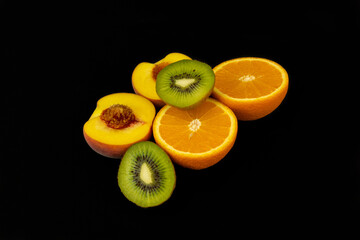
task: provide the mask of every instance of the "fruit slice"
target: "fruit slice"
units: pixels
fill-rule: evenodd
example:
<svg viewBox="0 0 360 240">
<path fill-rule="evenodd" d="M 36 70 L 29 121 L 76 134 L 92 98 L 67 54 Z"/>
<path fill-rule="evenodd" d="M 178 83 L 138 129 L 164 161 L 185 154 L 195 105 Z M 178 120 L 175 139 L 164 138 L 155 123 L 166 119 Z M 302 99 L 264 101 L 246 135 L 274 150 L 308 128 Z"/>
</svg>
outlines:
<svg viewBox="0 0 360 240">
<path fill-rule="evenodd" d="M 213 70 L 209 65 L 195 60 L 182 60 L 167 66 L 158 74 L 156 84 L 156 91 L 160 98 L 167 104 L 180 108 L 191 108 L 196 106 L 206 99 L 211 93 L 214 87 L 215 77 Z"/>
<path fill-rule="evenodd" d="M 133 72 L 132 77 L 132 85 L 135 92 L 140 95 L 148 99 L 153 102 L 157 106 L 161 106 L 165 105 L 165 104 L 156 93 L 156 79 L 159 72 L 165 67 L 170 64 L 180 60 L 187 59 L 192 59 L 187 56 L 183 54 L 179 53 L 169 53 L 166 57 L 155 63 L 143 62 L 137 65 Z"/>
<path fill-rule="evenodd" d="M 152 142 L 146 141 L 133 144 L 126 152 L 120 164 L 118 172 L 118 184 L 125 197 L 130 201 L 141 207 L 151 207 L 159 205 L 169 199 L 175 187 L 176 177 L 174 167 L 168 155 L 158 146 Z"/>
<path fill-rule="evenodd" d="M 116 93 L 105 96 L 97 102 L 97 106 L 90 118 L 84 125 L 83 132 L 85 139 L 92 149 L 102 155 L 113 158 L 120 158 L 131 145 L 137 142 L 147 140 L 151 137 L 151 129 L 153 120 L 155 116 L 155 107 L 150 101 L 139 95 L 128 93 Z"/>
<path fill-rule="evenodd" d="M 222 159 L 231 149 L 235 141 L 238 129 L 236 116 L 228 107 L 214 99 L 208 98 L 202 104 L 195 108 L 187 110 L 183 110 L 178 108 L 167 105 L 160 110 L 155 118 L 153 126 L 153 132 L 156 143 L 161 147 L 169 154 L 173 161 L 182 166 L 194 169 L 202 169 L 213 165 Z"/>
<path fill-rule="evenodd" d="M 288 90 L 288 75 L 285 69 L 277 63 L 267 59 L 250 57 L 246 57 L 229 60 L 220 64 L 214 68 L 216 79 L 213 96 L 220 101 L 225 104 L 233 110 L 239 120 L 255 120 L 263 117 L 269 114 L 277 108 L 283 100 Z"/>
</svg>

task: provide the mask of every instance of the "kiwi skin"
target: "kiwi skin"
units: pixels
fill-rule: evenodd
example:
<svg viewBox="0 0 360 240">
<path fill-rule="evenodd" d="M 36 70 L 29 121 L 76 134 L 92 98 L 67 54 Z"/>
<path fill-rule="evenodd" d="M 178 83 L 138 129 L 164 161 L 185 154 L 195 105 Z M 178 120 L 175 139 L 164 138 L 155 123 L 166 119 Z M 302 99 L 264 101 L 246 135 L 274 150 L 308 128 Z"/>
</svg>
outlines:
<svg viewBox="0 0 360 240">
<path fill-rule="evenodd" d="M 170 198 L 175 188 L 176 182 L 176 176 L 174 167 L 170 158 L 164 150 L 154 143 L 149 141 L 144 141 L 132 145 L 125 153 L 119 167 L 118 176 L 118 184 L 121 191 L 127 199 L 142 208 L 154 207 L 162 204 Z M 161 175 L 163 183 L 158 183 L 163 185 L 147 185 L 146 183 L 142 182 L 141 175 L 142 168 L 138 164 L 139 158 L 148 164 L 149 169 L 154 163 L 157 172 L 162 172 L 157 176 Z M 152 168 L 151 173 L 151 179 L 156 182 L 156 174 Z M 133 168 L 137 165 L 137 169 Z M 133 175 L 137 172 L 137 176 Z M 150 189 L 155 186 L 155 189 Z M 146 188 L 147 190 L 141 189 Z M 149 192 L 148 186 L 150 190 Z"/>
<path fill-rule="evenodd" d="M 170 64 L 160 71 L 156 80 L 156 91 L 159 96 L 166 104 L 183 109 L 191 109 L 196 107 L 211 95 L 215 85 L 215 75 L 211 67 L 206 63 L 195 60 L 188 60 L 186 59 Z M 188 78 L 198 80 L 194 85 L 198 84 L 194 89 L 192 85 L 181 89 L 181 87 L 174 86 L 177 78 L 179 81 L 179 78 Z M 171 90 L 172 87 L 178 88 L 179 93 L 175 90 Z M 203 79 L 199 78 L 201 75 Z M 204 81 L 205 77 L 207 81 Z M 194 92 L 191 92 L 193 88 Z"/>
</svg>

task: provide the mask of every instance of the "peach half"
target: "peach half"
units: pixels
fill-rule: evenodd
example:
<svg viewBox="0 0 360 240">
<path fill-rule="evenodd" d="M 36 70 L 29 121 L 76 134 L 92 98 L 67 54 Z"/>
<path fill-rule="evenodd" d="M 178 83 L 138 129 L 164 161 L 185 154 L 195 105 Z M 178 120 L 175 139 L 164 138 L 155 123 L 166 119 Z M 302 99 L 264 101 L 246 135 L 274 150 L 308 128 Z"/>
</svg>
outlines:
<svg viewBox="0 0 360 240">
<path fill-rule="evenodd" d="M 155 63 L 142 62 L 136 66 L 133 72 L 132 77 L 132 85 L 135 92 L 136 93 L 148 99 L 152 102 L 158 107 L 164 106 L 165 104 L 161 99 L 156 92 L 156 79 L 157 75 L 163 68 L 172 63 L 182 60 L 187 59 L 192 59 L 184 54 L 178 53 L 170 53 L 162 59 Z"/>
<path fill-rule="evenodd" d="M 121 158 L 127 149 L 134 143 L 147 140 L 151 137 L 153 120 L 156 112 L 153 104 L 148 100 L 141 96 L 131 93 L 115 93 L 103 97 L 97 102 L 97 106 L 90 118 L 83 126 L 83 133 L 86 141 L 91 148 L 96 152 L 104 156 L 112 158 Z"/>
</svg>

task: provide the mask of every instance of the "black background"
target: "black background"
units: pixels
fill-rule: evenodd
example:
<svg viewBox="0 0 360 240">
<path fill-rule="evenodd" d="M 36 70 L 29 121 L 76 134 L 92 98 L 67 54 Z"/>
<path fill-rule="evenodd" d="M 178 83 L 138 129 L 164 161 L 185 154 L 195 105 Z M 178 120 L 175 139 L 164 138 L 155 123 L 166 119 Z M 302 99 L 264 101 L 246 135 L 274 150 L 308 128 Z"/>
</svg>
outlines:
<svg viewBox="0 0 360 240">
<path fill-rule="evenodd" d="M 339 231 L 338 224 L 345 223 L 348 230 L 357 224 L 351 217 L 356 215 L 359 204 L 359 143 L 357 86 L 360 75 L 355 71 L 359 64 L 359 4 L 355 2 L 329 3 L 300 2 L 291 4 L 249 1 L 197 3 L 193 1 L 169 2 L 121 2 L 75 4 L 55 3 L 49 5 L 35 4 L 9 6 L 2 3 L 5 43 L 2 48 L 5 56 L 2 102 L 0 181 L 0 239 L 27 239 L 45 235 L 52 239 L 116 239 L 127 236 L 163 236 L 233 234 L 244 236 L 250 234 L 297 236 L 315 230 L 319 235 Z M 237 140 L 229 154 L 215 166 L 199 171 L 189 170 L 176 165 L 177 185 L 171 198 L 161 206 L 144 210 L 129 202 L 120 192 L 116 179 L 119 160 L 105 158 L 92 151 L 83 138 L 82 128 L 94 109 L 99 98 L 114 92 L 133 92 L 131 85 L 131 73 L 139 62 L 156 62 L 171 52 L 179 52 L 214 66 L 228 59 L 248 56 L 263 57 L 276 61 L 288 71 L 290 84 L 287 96 L 278 109 L 264 119 L 248 122 L 240 122 Z"/>
</svg>

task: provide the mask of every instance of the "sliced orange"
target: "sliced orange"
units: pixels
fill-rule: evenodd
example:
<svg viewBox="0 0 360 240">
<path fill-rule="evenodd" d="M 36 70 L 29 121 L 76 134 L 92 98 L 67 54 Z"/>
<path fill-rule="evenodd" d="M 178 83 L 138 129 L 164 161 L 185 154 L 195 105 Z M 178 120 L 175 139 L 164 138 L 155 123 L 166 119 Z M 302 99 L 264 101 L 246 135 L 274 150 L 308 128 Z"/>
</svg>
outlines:
<svg viewBox="0 0 360 240">
<path fill-rule="evenodd" d="M 167 105 L 160 110 L 155 118 L 153 125 L 153 132 L 156 143 L 168 153 L 174 162 L 184 167 L 195 169 L 203 169 L 213 165 L 221 160 L 230 150 L 235 142 L 238 126 L 235 114 L 225 105 L 214 99 L 209 98 L 194 109 L 185 110 Z"/>
<path fill-rule="evenodd" d="M 255 120 L 263 117 L 274 111 L 280 104 L 283 100 L 287 92 L 289 83 L 287 71 L 282 66 L 275 62 L 264 58 L 245 57 L 226 61 L 220 64 L 213 69 L 216 78 L 213 94 L 214 97 L 232 109 L 239 120 Z"/>
</svg>

